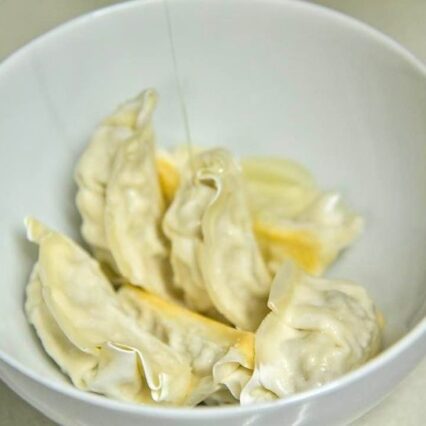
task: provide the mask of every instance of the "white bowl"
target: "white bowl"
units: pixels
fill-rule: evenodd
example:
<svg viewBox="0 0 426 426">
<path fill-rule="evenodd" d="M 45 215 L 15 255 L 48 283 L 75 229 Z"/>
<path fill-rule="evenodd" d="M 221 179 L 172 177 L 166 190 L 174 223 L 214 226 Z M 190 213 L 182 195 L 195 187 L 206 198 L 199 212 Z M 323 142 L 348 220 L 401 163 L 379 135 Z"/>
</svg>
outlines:
<svg viewBox="0 0 426 426">
<path fill-rule="evenodd" d="M 158 89 L 163 100 L 155 118 L 159 144 L 173 144 L 185 139 L 176 95 L 163 4 L 159 0 L 125 3 L 79 18 L 38 39 L 9 58 L 0 68 L 0 192 L 2 199 L 0 223 L 0 250 L 2 283 L 0 289 L 0 377 L 23 398 L 61 425 L 218 425 L 332 425 L 350 421 L 376 404 L 413 368 L 426 352 L 426 261 L 426 70 L 411 54 L 375 30 L 339 14 L 304 3 L 268 0 L 234 1 L 184 0 L 170 2 L 177 54 L 195 143 L 227 145 L 239 153 L 253 152 L 292 157 L 309 166 L 324 187 L 340 189 L 356 209 L 364 214 L 367 224 L 364 237 L 339 261 L 331 274 L 353 279 L 366 287 L 386 315 L 386 350 L 370 363 L 324 387 L 269 404 L 246 407 L 181 409 L 159 409 L 122 403 L 76 390 L 45 355 L 23 312 L 24 289 L 36 252 L 24 239 L 22 218 L 30 213 L 78 239 L 78 217 L 73 200 L 75 189 L 71 180 L 73 166 L 97 121 L 122 101 L 150 85 Z"/>
</svg>

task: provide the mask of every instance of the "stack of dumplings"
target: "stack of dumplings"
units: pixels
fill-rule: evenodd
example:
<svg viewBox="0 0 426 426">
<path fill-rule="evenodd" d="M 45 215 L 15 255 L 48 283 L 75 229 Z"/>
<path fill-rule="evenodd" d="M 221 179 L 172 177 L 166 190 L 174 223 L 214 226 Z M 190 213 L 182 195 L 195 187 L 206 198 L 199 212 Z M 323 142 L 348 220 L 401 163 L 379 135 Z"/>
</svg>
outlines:
<svg viewBox="0 0 426 426">
<path fill-rule="evenodd" d="M 377 354 L 380 349 L 382 324 L 376 308 L 364 289 L 352 282 L 323 278 L 323 273 L 362 231 L 362 219 L 346 207 L 339 194 L 322 191 L 308 172 L 296 163 L 284 159 L 246 158 L 239 160 L 227 150 L 197 148 L 190 152 L 184 146 L 169 151 L 156 148 L 152 118 L 157 102 L 157 93 L 151 88 L 125 104 L 100 123 L 76 167 L 75 178 L 78 188 L 76 203 L 82 219 L 81 233 L 91 252 L 80 247 L 72 240 L 31 217 L 25 219 L 28 239 L 39 246 L 39 254 L 27 287 L 25 311 L 45 350 L 77 388 L 131 403 L 167 406 L 246 404 L 283 398 L 294 393 L 317 387 L 361 365 Z"/>
</svg>

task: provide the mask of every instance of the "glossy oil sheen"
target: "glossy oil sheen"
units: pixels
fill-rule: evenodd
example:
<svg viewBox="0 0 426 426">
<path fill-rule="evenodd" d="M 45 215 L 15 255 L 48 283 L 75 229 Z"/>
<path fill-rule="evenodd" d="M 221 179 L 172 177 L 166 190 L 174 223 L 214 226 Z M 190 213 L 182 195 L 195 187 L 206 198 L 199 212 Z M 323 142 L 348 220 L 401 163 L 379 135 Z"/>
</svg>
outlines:
<svg viewBox="0 0 426 426">
<path fill-rule="evenodd" d="M 155 120 L 159 145 L 172 145 L 186 140 L 171 62 L 163 4 L 158 0 L 127 3 L 86 16 L 42 37 L 10 58 L 0 68 L 0 233 L 1 284 L 0 289 L 0 375 L 17 393 L 62 425 L 217 425 L 339 425 L 360 415 L 386 395 L 426 353 L 426 263 L 423 256 L 426 251 L 426 79 L 424 69 L 411 55 L 382 35 L 355 21 L 302 2 L 247 0 L 176 0 L 171 4 L 174 38 L 181 82 L 191 123 L 192 140 L 198 145 L 222 145 L 241 153 L 283 155 L 300 161 L 315 173 L 323 187 L 341 190 L 352 206 L 366 217 L 366 233 L 354 247 L 340 259 L 329 275 L 353 279 L 366 287 L 387 318 L 386 343 L 390 348 L 362 369 L 320 389 L 269 405 L 215 410 L 163 410 L 132 406 L 76 391 L 43 352 L 23 313 L 24 290 L 36 249 L 24 240 L 23 217 L 30 213 L 78 240 L 79 219 L 74 202 L 76 188 L 72 182 L 73 167 L 96 123 L 122 101 L 151 85 L 159 90 L 161 101 Z"/>
</svg>

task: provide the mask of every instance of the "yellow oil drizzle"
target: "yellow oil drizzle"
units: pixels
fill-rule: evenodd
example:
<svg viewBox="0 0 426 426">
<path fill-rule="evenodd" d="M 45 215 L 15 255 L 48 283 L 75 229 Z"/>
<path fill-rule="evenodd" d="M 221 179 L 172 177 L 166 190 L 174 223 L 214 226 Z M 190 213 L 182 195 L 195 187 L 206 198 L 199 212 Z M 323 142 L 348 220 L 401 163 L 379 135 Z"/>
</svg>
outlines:
<svg viewBox="0 0 426 426">
<path fill-rule="evenodd" d="M 186 144 L 188 149 L 188 155 L 190 164 L 193 174 L 195 174 L 195 170 L 193 149 L 191 133 L 187 109 L 186 104 L 184 97 L 181 83 L 174 39 L 173 32 L 172 21 L 169 7 L 168 0 L 163 0 L 164 9 L 166 18 L 168 35 L 173 67 L 173 72 L 179 100 L 180 108 L 182 116 L 184 123 L 184 128 L 186 140 Z"/>
</svg>

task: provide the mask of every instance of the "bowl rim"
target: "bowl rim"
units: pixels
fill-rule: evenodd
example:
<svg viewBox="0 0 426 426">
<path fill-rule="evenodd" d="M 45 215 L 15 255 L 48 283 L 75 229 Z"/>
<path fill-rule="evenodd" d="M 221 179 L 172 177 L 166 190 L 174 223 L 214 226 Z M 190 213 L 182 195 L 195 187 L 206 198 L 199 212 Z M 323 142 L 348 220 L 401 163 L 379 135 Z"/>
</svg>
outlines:
<svg viewBox="0 0 426 426">
<path fill-rule="evenodd" d="M 325 395 L 333 392 L 337 389 L 347 386 L 392 361 L 414 344 L 422 339 L 426 340 L 426 317 L 423 317 L 409 332 L 365 364 L 354 370 L 318 388 L 312 389 L 294 394 L 282 399 L 245 406 L 237 405 L 214 407 L 159 407 L 136 404 L 112 399 L 51 380 L 33 371 L 0 349 L 0 360 L 20 373 L 51 390 L 72 398 L 100 407 L 133 414 L 142 414 L 166 418 L 183 419 L 188 417 L 201 418 L 214 414 L 217 418 L 238 414 L 252 414 L 264 409 L 272 408 L 276 409 L 295 404 L 319 395 Z M 334 20 L 351 31 L 366 35 L 369 39 L 379 43 L 416 69 L 426 79 L 426 64 L 419 59 L 408 49 L 400 44 L 391 37 L 369 25 L 343 13 L 323 6 L 302 1 L 288 0 L 249 0 L 254 3 L 263 3 L 278 4 L 282 7 L 297 9 L 322 18 Z M 69 20 L 38 36 L 9 55 L 0 64 L 0 80 L 8 68 L 19 64 L 19 60 L 37 46 L 58 36 L 63 36 L 69 31 L 109 15 L 143 7 L 147 4 L 154 3 L 161 3 L 163 0 L 134 0 L 127 2 L 110 5 L 84 14 Z M 194 2 L 197 0 L 174 0 L 178 2 Z M 235 3 L 243 3 L 248 0 L 231 0 Z"/>
</svg>

